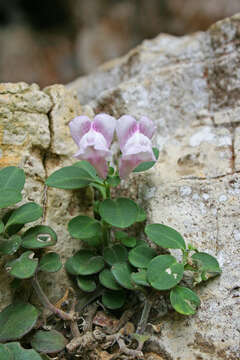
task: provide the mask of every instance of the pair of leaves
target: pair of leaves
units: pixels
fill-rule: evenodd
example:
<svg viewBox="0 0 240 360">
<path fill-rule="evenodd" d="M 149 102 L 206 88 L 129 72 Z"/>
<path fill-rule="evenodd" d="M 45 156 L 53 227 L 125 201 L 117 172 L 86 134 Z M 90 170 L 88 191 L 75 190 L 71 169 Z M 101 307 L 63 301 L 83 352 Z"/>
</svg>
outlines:
<svg viewBox="0 0 240 360">
<path fill-rule="evenodd" d="M 10 166 L 4 168 L 0 170 L 0 208 L 4 208 L 12 205 L 22 200 L 22 197 L 21 192 L 24 186 L 25 182 L 25 175 L 23 170 L 18 168 L 14 166 Z"/>
</svg>

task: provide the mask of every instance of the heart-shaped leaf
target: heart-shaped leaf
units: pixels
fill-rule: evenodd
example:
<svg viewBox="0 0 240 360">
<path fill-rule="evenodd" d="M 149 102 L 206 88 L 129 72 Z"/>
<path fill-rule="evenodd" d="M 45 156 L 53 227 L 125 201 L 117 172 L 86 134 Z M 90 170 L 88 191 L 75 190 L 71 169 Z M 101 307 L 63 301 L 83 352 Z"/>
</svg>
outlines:
<svg viewBox="0 0 240 360">
<path fill-rule="evenodd" d="M 13 342 L 6 344 L 6 346 L 10 351 L 13 355 L 14 360 L 42 360 L 41 356 L 34 350 L 32 349 L 25 349 L 21 347 L 21 345 L 17 342 Z"/>
<path fill-rule="evenodd" d="M 125 262 L 123 263 L 117 263 L 112 266 L 111 271 L 116 281 L 123 287 L 131 290 L 135 289 L 134 283 L 133 282 L 131 278 L 131 269 L 129 265 Z"/>
<path fill-rule="evenodd" d="M 200 304 L 201 302 L 197 294 L 188 288 L 179 286 L 176 286 L 171 290 L 170 295 L 170 300 L 173 307 L 176 311 L 182 314 L 187 315 L 191 315 L 195 314 L 196 310 L 196 309 Z"/>
<path fill-rule="evenodd" d="M 134 172 L 142 172 L 147 170 L 153 167 L 156 163 L 156 161 L 150 161 L 146 162 L 143 162 L 138 165 L 133 171 Z M 156 159 L 158 159 L 159 155 L 159 150 L 157 148 L 153 148 L 154 156 L 155 154 Z"/>
<path fill-rule="evenodd" d="M 7 347 L 6 345 L 0 344 L 0 359 L 5 360 L 14 360 L 13 353 L 11 352 L 10 351 Z"/>
<path fill-rule="evenodd" d="M 131 279 L 134 280 L 132 281 L 138 285 L 143 286 L 150 286 L 150 285 L 147 280 L 147 271 L 145 269 L 141 269 L 140 271 L 136 273 L 132 273 L 131 275 Z"/>
<path fill-rule="evenodd" d="M 114 200 L 107 199 L 102 202 L 99 207 L 99 212 L 103 220 L 112 225 L 121 228 L 126 228 L 130 226 L 135 223 L 137 218 L 138 212 L 138 206 L 131 200 L 127 198 L 118 198 Z"/>
<path fill-rule="evenodd" d="M 117 231 L 115 234 L 115 238 L 120 241 L 121 241 L 121 242 L 124 246 L 132 248 L 132 247 L 136 246 L 137 240 L 135 237 L 128 236 L 128 234 L 122 231 Z"/>
<path fill-rule="evenodd" d="M 168 255 L 159 255 L 151 260 L 148 267 L 147 272 L 147 279 L 153 288 L 160 290 L 166 290 L 171 288 L 177 285 L 181 280 L 183 276 L 184 268 L 183 264 L 177 263 L 175 257 Z"/>
<path fill-rule="evenodd" d="M 20 236 L 17 235 L 13 235 L 11 239 L 7 240 L 0 240 L 0 253 L 1 253 L 5 255 L 11 255 L 15 253 L 19 248 L 21 244 L 22 240 Z"/>
<path fill-rule="evenodd" d="M 92 177 L 90 173 L 83 168 L 79 168 L 78 166 L 67 166 L 56 171 L 52 174 L 50 175 L 46 181 L 46 185 L 52 187 L 64 189 L 77 189 L 85 187 L 95 180 L 94 177 Z"/>
<path fill-rule="evenodd" d="M 32 202 L 24 204 L 17 209 L 12 212 L 10 216 L 6 225 L 6 228 L 13 225 L 24 224 L 35 221 L 41 217 L 43 212 L 42 208 L 37 204 L 33 202 Z"/>
<path fill-rule="evenodd" d="M 70 234 L 73 238 L 82 239 L 82 240 L 91 238 L 97 236 L 100 232 L 101 234 L 101 227 L 100 223 L 96 220 L 87 216 L 78 216 L 74 218 L 68 223 L 68 229 Z"/>
<path fill-rule="evenodd" d="M 120 245 L 115 245 L 113 246 L 104 248 L 103 255 L 105 261 L 110 265 L 114 265 L 115 263 L 124 262 L 128 259 L 128 254 L 127 250 L 124 246 Z"/>
<path fill-rule="evenodd" d="M 51 273 L 59 271 L 61 269 L 62 265 L 60 258 L 60 257 L 57 253 L 53 252 L 50 252 L 48 253 L 42 257 L 39 263 L 38 269 L 41 271 L 49 272 Z"/>
<path fill-rule="evenodd" d="M 20 193 L 23 188 L 25 183 L 25 175 L 23 170 L 17 167 L 13 166 L 9 166 L 9 167 L 2 168 L 0 171 L 0 188 L 1 190 L 10 189 L 14 189 L 19 191 Z"/>
<path fill-rule="evenodd" d="M 95 281 L 91 278 L 90 277 L 82 276 L 79 275 L 77 278 L 77 284 L 80 289 L 85 292 L 92 292 L 96 290 L 96 285 Z"/>
<path fill-rule="evenodd" d="M 88 250 L 81 250 L 78 252 L 73 256 L 67 260 L 66 265 L 66 269 L 70 274 L 75 275 L 91 275 L 95 273 L 97 273 L 103 269 L 104 265 L 104 261 L 102 256 L 97 255 L 93 252 Z"/>
<path fill-rule="evenodd" d="M 125 292 L 121 291 L 114 291 L 106 290 L 102 296 L 102 302 L 104 306 L 112 310 L 118 309 L 122 307 L 123 306 L 125 302 L 126 296 Z"/>
<path fill-rule="evenodd" d="M 150 224 L 152 225 L 147 225 L 145 228 L 145 232 L 150 239 L 159 246 L 164 248 L 179 249 L 186 249 L 186 245 L 184 240 L 180 233 L 179 233 L 174 229 L 168 226 L 161 224 Z"/>
<path fill-rule="evenodd" d="M 21 201 L 22 199 L 21 191 L 20 193 L 18 190 L 12 189 L 5 189 L 1 191 L 0 192 L 0 208 L 5 208 L 9 206 L 13 205 Z"/>
<path fill-rule="evenodd" d="M 221 273 L 221 269 L 217 260 L 217 259 L 210 255 L 206 253 L 202 252 L 198 252 L 192 255 L 193 262 L 197 263 L 197 264 L 199 268 L 202 272 L 202 280 L 206 281 L 208 278 L 216 276 Z"/>
<path fill-rule="evenodd" d="M 157 255 L 155 251 L 151 248 L 145 245 L 141 246 L 138 246 L 132 249 L 129 253 L 129 254 L 128 258 L 130 263 L 134 266 L 138 268 L 147 268 L 151 260 Z"/>
<path fill-rule="evenodd" d="M 21 246 L 28 249 L 33 249 L 44 248 L 48 246 L 52 246 L 56 244 L 57 240 L 57 235 L 53 229 L 51 227 L 43 225 L 38 225 L 33 227 L 32 227 L 25 232 L 22 237 L 22 242 Z"/>
<path fill-rule="evenodd" d="M 104 269 L 99 275 L 99 280 L 102 285 L 107 288 L 111 290 L 120 290 L 121 288 L 121 287 L 116 281 L 112 273 L 109 269 Z"/>
<path fill-rule="evenodd" d="M 23 253 L 20 257 L 7 263 L 5 266 L 6 271 L 11 275 L 17 278 L 21 279 L 25 279 L 29 278 L 33 276 L 37 268 L 38 263 L 38 259 L 34 258 L 34 253 L 30 251 L 28 251 Z"/>
<path fill-rule="evenodd" d="M 38 331 L 37 331 L 32 339 L 31 343 L 32 347 L 41 353 L 56 353 L 62 351 L 65 347 L 68 341 L 65 338 L 61 333 L 55 330 L 45 331 L 40 331 L 42 330 Z"/>
<path fill-rule="evenodd" d="M 36 322 L 39 314 L 38 310 L 32 305 L 27 303 L 17 303 L 7 306 L 0 314 L 0 342 L 3 342 L 20 339 L 21 338 L 32 329 Z"/>
</svg>

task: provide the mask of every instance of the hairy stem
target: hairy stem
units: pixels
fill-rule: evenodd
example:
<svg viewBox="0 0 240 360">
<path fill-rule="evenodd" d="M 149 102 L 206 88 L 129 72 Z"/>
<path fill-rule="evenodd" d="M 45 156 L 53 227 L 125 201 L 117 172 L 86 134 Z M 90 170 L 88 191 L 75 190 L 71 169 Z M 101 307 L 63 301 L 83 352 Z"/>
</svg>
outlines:
<svg viewBox="0 0 240 360">
<path fill-rule="evenodd" d="M 138 325 L 136 333 L 139 334 L 143 334 L 147 325 L 148 320 L 150 311 L 152 306 L 151 302 L 146 298 L 145 298 L 143 311 L 142 312 L 140 321 Z"/>
</svg>

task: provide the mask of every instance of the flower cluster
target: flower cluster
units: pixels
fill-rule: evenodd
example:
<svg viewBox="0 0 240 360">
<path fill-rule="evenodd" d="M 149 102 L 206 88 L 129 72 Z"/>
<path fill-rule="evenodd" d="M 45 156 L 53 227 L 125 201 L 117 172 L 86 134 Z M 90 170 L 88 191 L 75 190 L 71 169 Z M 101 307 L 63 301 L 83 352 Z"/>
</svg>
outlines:
<svg viewBox="0 0 240 360">
<path fill-rule="evenodd" d="M 110 148 L 114 137 L 115 129 L 118 138 L 120 149 L 122 154 L 119 163 L 119 174 L 121 178 L 126 178 L 132 170 L 134 170 L 141 162 L 152 161 L 156 161 L 152 148 L 151 139 L 155 131 L 155 126 L 151 120 L 146 117 L 142 117 L 138 123 L 132 116 L 126 115 L 122 116 L 117 121 L 114 117 L 103 113 L 96 115 L 92 122 L 87 116 L 80 116 L 73 119 L 69 124 L 71 135 L 79 148 L 78 152 L 74 156 L 81 160 L 87 160 L 94 166 L 98 173 L 102 178 L 106 178 L 108 171 L 108 163 L 112 157 L 112 152 Z"/>
</svg>

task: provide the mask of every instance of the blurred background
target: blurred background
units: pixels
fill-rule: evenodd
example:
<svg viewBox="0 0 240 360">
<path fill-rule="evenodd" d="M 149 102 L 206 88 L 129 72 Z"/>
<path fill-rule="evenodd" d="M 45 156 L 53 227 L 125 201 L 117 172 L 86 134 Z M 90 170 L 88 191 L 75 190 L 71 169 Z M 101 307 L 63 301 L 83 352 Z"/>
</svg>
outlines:
<svg viewBox="0 0 240 360">
<path fill-rule="evenodd" d="M 103 62 L 122 55 L 145 39 L 150 39 L 162 32 L 177 35 L 188 34 L 200 30 L 205 30 L 213 23 L 220 19 L 240 12 L 240 0 L 39 0 L 0 0 L 0 82 L 8 82 L 25 81 L 29 83 L 36 82 L 42 87 L 55 83 L 67 83 L 79 76 L 90 72 Z"/>
</svg>

